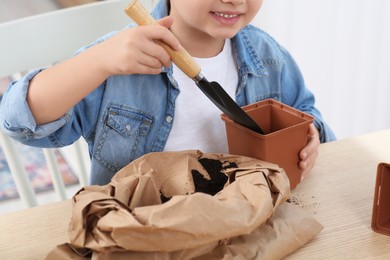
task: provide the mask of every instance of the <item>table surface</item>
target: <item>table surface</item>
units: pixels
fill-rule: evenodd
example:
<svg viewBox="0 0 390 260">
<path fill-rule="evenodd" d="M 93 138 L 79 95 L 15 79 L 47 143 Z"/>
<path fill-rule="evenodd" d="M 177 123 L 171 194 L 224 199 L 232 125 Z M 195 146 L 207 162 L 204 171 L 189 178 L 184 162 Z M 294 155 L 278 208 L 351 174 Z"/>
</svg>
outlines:
<svg viewBox="0 0 390 260">
<path fill-rule="evenodd" d="M 293 191 L 291 196 L 293 203 L 311 213 L 325 228 L 310 242 L 289 256 L 288 259 L 390 259 L 390 237 L 373 232 L 371 228 L 371 221 L 376 172 L 377 165 L 381 162 L 390 162 L 390 130 L 385 130 L 320 145 L 320 153 L 316 165 L 309 176 Z M 44 259 L 47 254 L 58 245 L 68 241 L 68 226 L 71 215 L 71 200 L 60 202 L 0 215 L 1 234 L 0 239 L 0 259 Z"/>
</svg>

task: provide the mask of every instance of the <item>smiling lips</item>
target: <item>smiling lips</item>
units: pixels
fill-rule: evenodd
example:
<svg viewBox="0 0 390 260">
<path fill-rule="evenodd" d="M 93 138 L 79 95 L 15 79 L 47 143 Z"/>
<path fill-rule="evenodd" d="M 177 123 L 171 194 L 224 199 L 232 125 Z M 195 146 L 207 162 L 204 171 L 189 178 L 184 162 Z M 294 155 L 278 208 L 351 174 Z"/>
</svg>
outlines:
<svg viewBox="0 0 390 260">
<path fill-rule="evenodd" d="M 232 25 L 236 24 L 239 20 L 240 18 L 240 14 L 238 13 L 227 13 L 217 12 L 213 12 L 212 14 L 216 19 L 217 20 L 221 23 L 225 25 Z"/>
</svg>

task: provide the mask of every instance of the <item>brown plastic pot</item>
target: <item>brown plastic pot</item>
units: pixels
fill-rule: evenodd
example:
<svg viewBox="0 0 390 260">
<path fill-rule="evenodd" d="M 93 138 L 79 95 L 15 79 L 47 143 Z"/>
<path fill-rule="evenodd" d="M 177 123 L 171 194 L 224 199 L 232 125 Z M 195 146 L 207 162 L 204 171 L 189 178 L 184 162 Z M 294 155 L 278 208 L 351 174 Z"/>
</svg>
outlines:
<svg viewBox="0 0 390 260">
<path fill-rule="evenodd" d="M 372 220 L 371 226 L 374 231 L 383 234 L 390 236 L 390 164 L 386 163 L 380 163 L 377 168 L 376 182 L 375 189 L 373 205 Z"/>
<path fill-rule="evenodd" d="M 313 117 L 303 112 L 286 105 L 273 99 L 268 99 L 243 107 L 244 111 L 248 113 L 264 131 L 264 135 L 259 134 L 234 122 L 223 113 L 220 118 L 225 122 L 229 151 L 230 154 L 246 156 L 277 164 L 284 169 L 290 181 L 290 188 L 294 189 L 301 180 L 302 171 L 299 167 L 299 152 L 307 143 L 309 126 L 313 121 Z"/>
</svg>

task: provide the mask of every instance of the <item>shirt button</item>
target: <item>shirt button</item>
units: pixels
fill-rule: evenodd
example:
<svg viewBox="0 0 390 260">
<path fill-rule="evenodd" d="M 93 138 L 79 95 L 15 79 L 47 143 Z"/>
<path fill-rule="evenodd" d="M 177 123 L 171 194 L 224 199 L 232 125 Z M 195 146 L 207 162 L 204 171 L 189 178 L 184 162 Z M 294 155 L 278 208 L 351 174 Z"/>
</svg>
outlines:
<svg viewBox="0 0 390 260">
<path fill-rule="evenodd" d="M 129 131 L 131 130 L 131 127 L 128 123 L 126 126 L 126 130 Z"/>
<path fill-rule="evenodd" d="M 167 116 L 166 118 L 166 122 L 169 123 L 171 123 L 173 119 L 172 116 Z"/>
</svg>

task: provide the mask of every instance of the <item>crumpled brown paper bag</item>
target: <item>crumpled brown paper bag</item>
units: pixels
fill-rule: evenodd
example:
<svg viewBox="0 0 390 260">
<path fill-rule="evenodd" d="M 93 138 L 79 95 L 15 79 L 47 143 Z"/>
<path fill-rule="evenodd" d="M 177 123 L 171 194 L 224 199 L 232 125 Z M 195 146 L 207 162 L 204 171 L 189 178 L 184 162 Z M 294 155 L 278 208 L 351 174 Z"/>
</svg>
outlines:
<svg viewBox="0 0 390 260">
<path fill-rule="evenodd" d="M 256 259 L 260 256 L 276 259 L 287 255 L 306 243 L 320 231 L 322 226 L 312 218 L 293 207 L 279 206 L 284 203 L 290 192 L 288 179 L 283 170 L 276 165 L 248 157 L 218 154 L 204 154 L 199 151 L 150 153 L 129 164 L 117 173 L 109 184 L 104 186 L 86 186 L 74 196 L 73 214 L 69 229 L 70 243 L 59 246 L 48 255 L 47 259 L 83 259 L 92 257 L 94 259 L 127 259 L 131 257 L 147 259 L 238 259 Z"/>
</svg>

